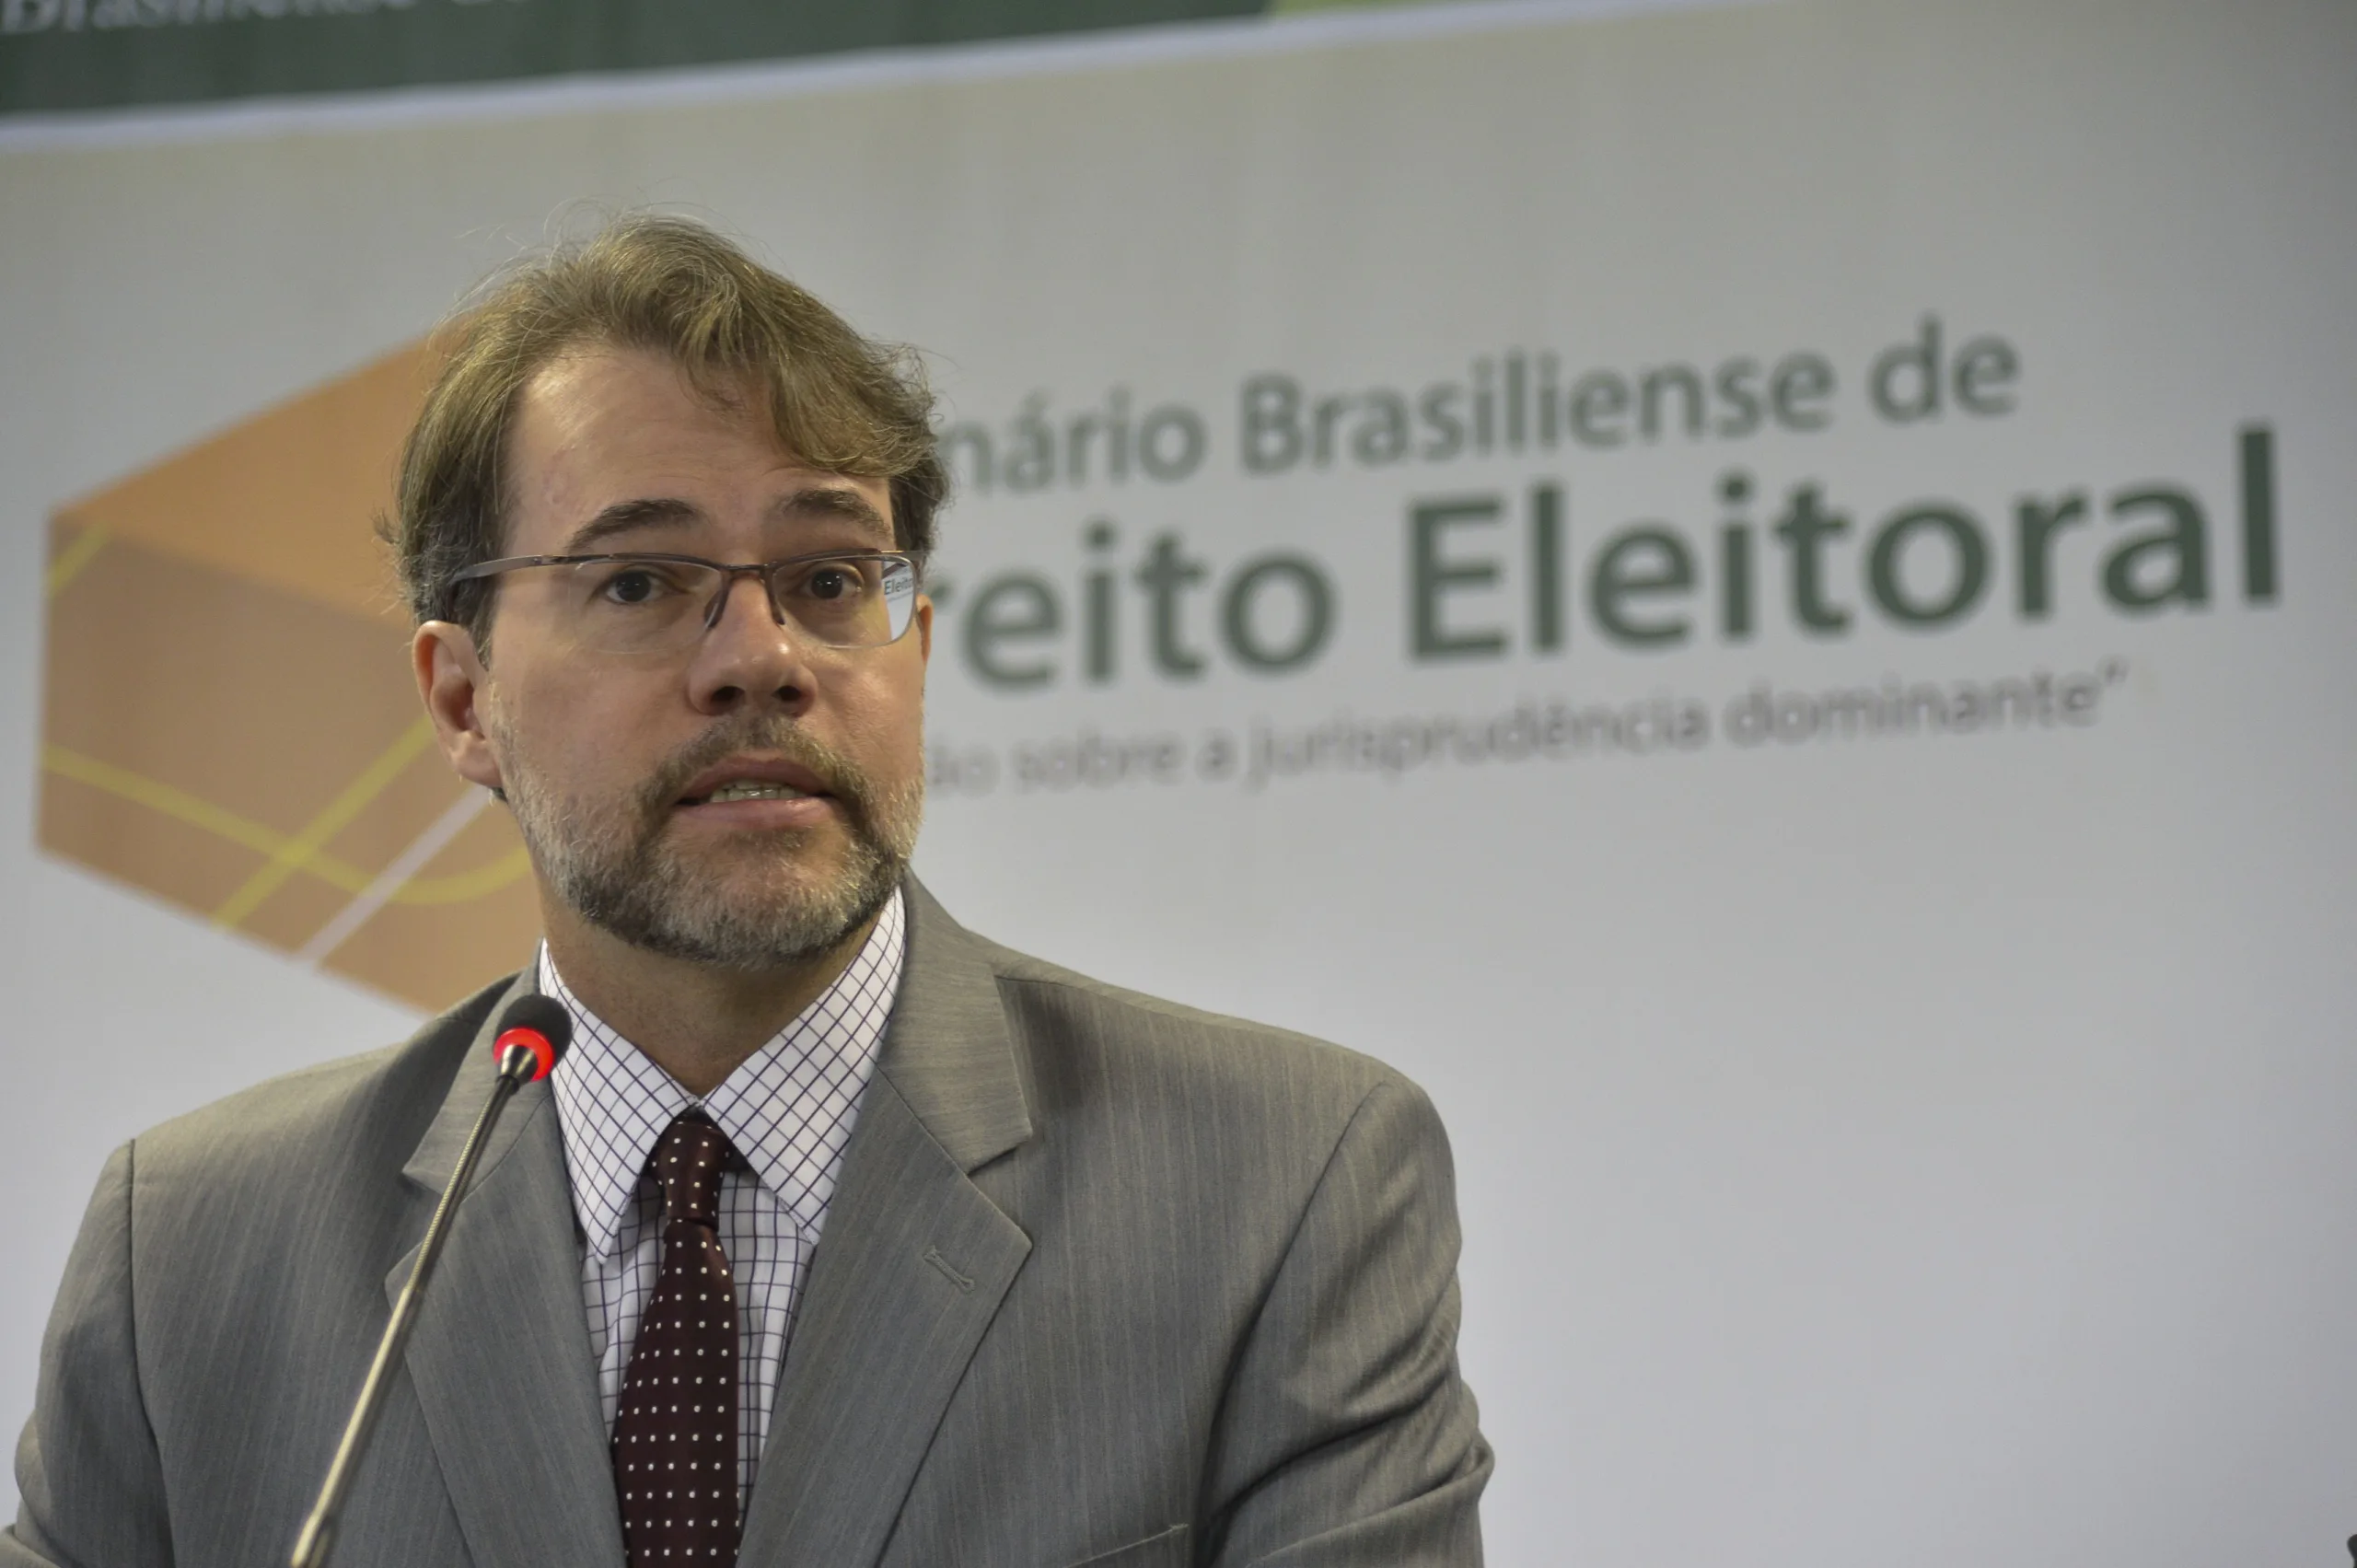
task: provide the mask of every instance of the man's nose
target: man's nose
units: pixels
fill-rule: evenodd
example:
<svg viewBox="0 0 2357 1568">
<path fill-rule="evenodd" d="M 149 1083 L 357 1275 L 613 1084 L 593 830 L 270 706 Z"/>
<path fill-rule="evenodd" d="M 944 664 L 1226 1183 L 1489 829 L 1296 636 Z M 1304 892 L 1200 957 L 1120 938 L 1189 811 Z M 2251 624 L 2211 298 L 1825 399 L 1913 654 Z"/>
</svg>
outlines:
<svg viewBox="0 0 2357 1568">
<path fill-rule="evenodd" d="M 816 645 L 807 633 L 789 620 L 780 622 L 762 578 L 747 573 L 731 579 L 723 592 L 718 618 L 700 640 L 689 665 L 690 700 L 699 711 L 714 714 L 765 705 L 794 714 L 807 708 L 815 691 L 815 670 L 809 657 Z"/>
</svg>

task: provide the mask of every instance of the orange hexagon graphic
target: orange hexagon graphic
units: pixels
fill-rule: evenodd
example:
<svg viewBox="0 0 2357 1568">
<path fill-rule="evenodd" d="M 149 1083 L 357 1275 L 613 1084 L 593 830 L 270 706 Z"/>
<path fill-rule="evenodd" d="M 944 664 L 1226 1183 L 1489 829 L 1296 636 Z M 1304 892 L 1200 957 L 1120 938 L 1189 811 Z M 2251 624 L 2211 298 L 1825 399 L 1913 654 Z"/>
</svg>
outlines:
<svg viewBox="0 0 2357 1568">
<path fill-rule="evenodd" d="M 540 921 L 525 852 L 506 813 L 448 772 L 420 711 L 405 653 L 410 626 L 372 520 L 389 507 L 395 456 L 429 381 L 433 358 L 415 343 L 59 509 L 52 519 L 39 843 L 48 852 L 168 900 L 213 923 L 422 1007 L 435 1009 L 528 958 Z"/>
</svg>

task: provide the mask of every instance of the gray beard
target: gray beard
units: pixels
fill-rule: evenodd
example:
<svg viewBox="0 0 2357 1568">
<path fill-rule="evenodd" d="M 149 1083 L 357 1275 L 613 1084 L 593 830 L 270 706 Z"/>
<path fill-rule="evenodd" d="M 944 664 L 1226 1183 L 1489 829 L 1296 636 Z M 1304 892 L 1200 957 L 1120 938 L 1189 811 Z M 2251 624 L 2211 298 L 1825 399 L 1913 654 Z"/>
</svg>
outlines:
<svg viewBox="0 0 2357 1568">
<path fill-rule="evenodd" d="M 752 973 L 788 967 L 835 950 L 881 910 L 906 874 L 922 813 L 923 772 L 901 790 L 880 791 L 856 766 L 785 720 L 725 721 L 665 763 L 634 801 L 600 807 L 565 799 L 543 784 L 511 737 L 500 737 L 507 759 L 505 794 L 534 861 L 561 901 L 584 920 L 622 941 L 653 954 Z M 721 760 L 746 749 L 783 754 L 817 773 L 845 815 L 849 851 L 841 870 L 815 887 L 786 875 L 759 892 L 730 885 L 682 859 L 667 841 L 670 814 L 689 779 Z M 799 861 L 813 835 L 800 831 L 770 835 L 759 853 L 784 872 Z"/>
</svg>

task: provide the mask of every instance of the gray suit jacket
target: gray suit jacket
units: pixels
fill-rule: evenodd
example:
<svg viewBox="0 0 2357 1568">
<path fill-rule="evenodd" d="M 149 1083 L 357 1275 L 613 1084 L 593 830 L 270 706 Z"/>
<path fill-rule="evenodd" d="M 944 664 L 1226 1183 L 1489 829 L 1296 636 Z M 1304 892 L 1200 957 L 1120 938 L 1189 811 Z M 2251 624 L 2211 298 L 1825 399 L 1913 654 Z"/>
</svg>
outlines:
<svg viewBox="0 0 2357 1568">
<path fill-rule="evenodd" d="M 1477 1564 L 1476 1501 L 1492 1465 L 1456 1364 L 1457 1230 L 1446 1137 L 1425 1097 L 1376 1062 L 1329 1046 L 1124 993 L 1003 949 L 959 928 L 911 881 L 909 963 L 798 1315 L 744 1530 L 745 1564 L 1155 1568 L 1181 1564 Z M 278 1079 L 143 1135 L 108 1160 L 45 1336 L 36 1411 L 18 1447 L 19 1520 L 0 1540 L 4 1568 L 249 1568 L 285 1560 L 431 1210 L 492 1079 L 487 1025 L 522 977 L 478 993 L 401 1047 Z M 623 1550 L 580 1286 L 580 1251 L 554 1104 L 541 1084 L 510 1106 L 458 1219 L 340 1535 L 336 1568 L 621 1568 Z"/>
</svg>

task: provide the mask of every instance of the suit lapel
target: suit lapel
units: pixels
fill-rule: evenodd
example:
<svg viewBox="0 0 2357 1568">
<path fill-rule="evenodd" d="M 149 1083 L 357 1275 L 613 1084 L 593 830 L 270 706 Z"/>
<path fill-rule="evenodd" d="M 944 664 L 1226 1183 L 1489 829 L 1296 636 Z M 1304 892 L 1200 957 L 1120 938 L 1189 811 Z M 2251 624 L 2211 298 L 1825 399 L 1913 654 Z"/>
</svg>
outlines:
<svg viewBox="0 0 2357 1568">
<path fill-rule="evenodd" d="M 618 1512 L 581 1292 L 581 1267 L 558 1117 L 546 1081 L 518 1091 L 496 1130 L 455 1220 L 408 1349 L 407 1366 L 453 1504 L 477 1568 L 588 1568 L 624 1562 Z M 493 1085 L 490 1033 L 509 997 L 503 996 L 471 1043 L 442 1108 L 404 1171 L 422 1215 L 430 1211 Z M 389 1299 L 406 1283 L 414 1249 L 385 1282 Z M 531 989 L 520 977 L 509 996 Z"/>
<path fill-rule="evenodd" d="M 1029 1136 L 1030 1121 L 994 974 L 981 944 L 956 925 L 912 879 L 906 885 L 910 941 L 900 990 L 874 1079 L 867 1089 L 796 1321 L 747 1521 L 741 1563 L 871 1564 L 881 1553 L 944 1410 L 1031 1248 L 1028 1237 L 977 1188 L 968 1174 Z"/>
</svg>

